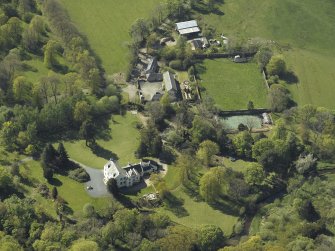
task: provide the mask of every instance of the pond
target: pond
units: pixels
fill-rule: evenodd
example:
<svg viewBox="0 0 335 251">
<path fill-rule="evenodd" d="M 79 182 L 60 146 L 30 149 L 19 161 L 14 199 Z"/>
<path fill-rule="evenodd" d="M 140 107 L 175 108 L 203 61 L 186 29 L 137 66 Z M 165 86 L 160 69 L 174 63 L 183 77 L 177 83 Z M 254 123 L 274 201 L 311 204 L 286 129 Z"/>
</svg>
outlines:
<svg viewBox="0 0 335 251">
<path fill-rule="evenodd" d="M 260 116 L 254 115 L 235 115 L 237 116 L 233 116 L 221 117 L 221 120 L 227 129 L 238 129 L 238 125 L 242 123 L 243 124 L 249 127 L 255 128 L 257 129 L 262 128 L 262 119 Z"/>
</svg>

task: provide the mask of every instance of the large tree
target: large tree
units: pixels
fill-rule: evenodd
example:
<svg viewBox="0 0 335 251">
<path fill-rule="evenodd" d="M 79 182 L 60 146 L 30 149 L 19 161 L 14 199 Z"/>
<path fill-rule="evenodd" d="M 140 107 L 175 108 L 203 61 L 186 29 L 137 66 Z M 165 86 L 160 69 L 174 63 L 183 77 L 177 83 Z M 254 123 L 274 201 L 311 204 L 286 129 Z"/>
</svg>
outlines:
<svg viewBox="0 0 335 251">
<path fill-rule="evenodd" d="M 217 144 L 216 143 L 209 140 L 204 140 L 199 146 L 199 148 L 197 152 L 197 157 L 203 162 L 205 166 L 209 166 L 211 162 L 211 158 L 215 155 L 219 153 L 219 148 Z"/>
</svg>

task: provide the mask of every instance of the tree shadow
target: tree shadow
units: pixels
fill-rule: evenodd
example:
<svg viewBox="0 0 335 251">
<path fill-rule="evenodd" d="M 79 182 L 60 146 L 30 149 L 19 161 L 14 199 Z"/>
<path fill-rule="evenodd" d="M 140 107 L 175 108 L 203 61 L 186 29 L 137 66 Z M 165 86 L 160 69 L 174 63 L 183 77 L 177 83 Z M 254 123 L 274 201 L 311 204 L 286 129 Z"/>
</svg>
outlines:
<svg viewBox="0 0 335 251">
<path fill-rule="evenodd" d="M 299 79 L 297 75 L 292 71 L 287 71 L 281 78 L 289 84 L 295 84 L 299 83 Z"/>
<path fill-rule="evenodd" d="M 92 153 L 99 157 L 103 158 L 107 160 L 111 159 L 117 160 L 119 159 L 117 155 L 111 151 L 104 148 L 95 142 L 88 147 L 91 149 Z"/>
<path fill-rule="evenodd" d="M 184 205 L 184 200 L 180 198 L 177 197 L 170 192 L 167 192 L 163 199 L 164 205 L 165 203 L 165 208 L 170 211 L 174 214 L 179 218 L 188 216 L 189 214 L 183 205 Z"/>
<path fill-rule="evenodd" d="M 59 179 L 52 177 L 54 178 L 52 178 L 48 180 L 49 184 L 50 184 L 57 187 L 61 186 L 63 184 Z"/>
<path fill-rule="evenodd" d="M 220 196 L 216 203 L 210 204 L 211 207 L 220 211 L 224 213 L 225 214 L 236 216 L 240 216 L 240 209 L 241 205 L 237 205 L 235 202 L 230 199 L 229 198 Z"/>
</svg>

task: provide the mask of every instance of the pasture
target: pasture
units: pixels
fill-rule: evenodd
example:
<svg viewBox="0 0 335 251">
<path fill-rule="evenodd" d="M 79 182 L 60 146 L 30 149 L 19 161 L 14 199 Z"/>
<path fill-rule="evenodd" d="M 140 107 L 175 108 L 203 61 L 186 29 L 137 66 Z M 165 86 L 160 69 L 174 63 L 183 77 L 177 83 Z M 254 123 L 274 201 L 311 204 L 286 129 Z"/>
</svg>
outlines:
<svg viewBox="0 0 335 251">
<path fill-rule="evenodd" d="M 97 1 L 89 0 L 61 0 L 67 10 L 72 20 L 83 34 L 87 37 L 91 47 L 100 59 L 107 74 L 126 71 L 128 63 L 128 49 L 127 45 L 130 40 L 129 31 L 132 24 L 139 18 L 148 18 L 153 11 L 155 6 L 161 1 L 157 0 L 101 0 Z"/>
<path fill-rule="evenodd" d="M 323 0 L 319 1 L 309 0 L 302 1 L 286 0 L 273 0 L 269 1 L 255 0 L 251 0 L 247 2 L 244 0 L 227 0 L 219 8 L 225 15 L 215 15 L 217 14 L 204 15 L 204 22 L 209 24 L 215 27 L 218 33 L 223 33 L 227 36 L 233 38 L 240 38 L 246 40 L 249 38 L 257 38 L 276 41 L 279 46 L 279 50 L 283 50 L 287 63 L 297 76 L 299 80 L 298 84 L 293 85 L 288 87 L 292 93 L 295 100 L 299 105 L 308 104 L 312 104 L 329 108 L 335 108 L 335 99 L 332 98 L 332 92 L 335 78 L 333 69 L 335 64 L 335 48 L 333 44 L 335 37 L 333 30 L 335 26 L 335 2 L 331 0 Z"/>
<path fill-rule="evenodd" d="M 204 72 L 200 75 L 201 81 L 201 85 L 205 90 L 204 94 L 212 97 L 219 108 L 225 110 L 246 109 L 247 107 L 248 101 L 253 101 L 255 108 L 263 108 L 267 107 L 267 103 L 266 99 L 267 91 L 265 84 L 257 65 L 254 63 L 248 63 L 238 64 L 226 59 L 218 59 L 214 60 L 204 60 L 202 67 Z"/>
</svg>

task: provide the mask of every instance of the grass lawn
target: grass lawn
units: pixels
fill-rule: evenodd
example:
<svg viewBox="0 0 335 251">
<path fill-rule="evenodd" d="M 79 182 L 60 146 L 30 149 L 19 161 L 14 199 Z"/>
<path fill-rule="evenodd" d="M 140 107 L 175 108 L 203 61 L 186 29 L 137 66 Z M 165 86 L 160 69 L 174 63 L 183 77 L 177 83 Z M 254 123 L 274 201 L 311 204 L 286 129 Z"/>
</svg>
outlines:
<svg viewBox="0 0 335 251">
<path fill-rule="evenodd" d="M 31 59 L 33 60 L 26 61 L 24 62 L 32 68 L 32 70 L 25 71 L 23 74 L 27 79 L 29 81 L 35 84 L 36 83 L 40 80 L 41 77 L 49 75 L 48 74 L 48 73 L 50 70 L 46 68 L 44 64 L 42 59 L 36 58 Z"/>
<path fill-rule="evenodd" d="M 97 210 L 108 204 L 108 200 L 105 198 L 93 198 L 88 195 L 85 189 L 85 184 L 77 182 L 73 180 L 68 177 L 56 174 L 54 177 L 54 184 L 57 188 L 59 196 L 65 199 L 69 206 L 73 211 L 74 214 L 82 212 L 83 206 L 87 203 L 91 203 Z M 47 184 L 51 190 L 53 185 L 47 183 L 43 175 L 42 169 L 38 161 L 30 161 L 25 163 L 25 168 L 24 172 L 29 178 L 38 182 Z M 27 189 L 29 194 L 33 196 L 44 209 L 52 216 L 56 217 L 54 206 L 54 204 L 51 199 L 46 199 L 37 193 L 36 193 L 34 188 L 28 186 L 24 187 Z"/>
<path fill-rule="evenodd" d="M 157 210 L 166 214 L 174 221 L 180 224 L 190 227 L 197 227 L 203 225 L 215 225 L 220 227 L 224 232 L 226 236 L 229 236 L 232 232 L 234 224 L 238 221 L 238 217 L 237 217 L 222 213 L 221 211 L 214 209 L 205 202 L 199 202 L 195 201 L 182 191 L 182 187 L 178 187 L 173 193 L 176 197 L 181 198 L 184 202 L 183 208 L 187 211 L 188 215 L 184 217 L 178 217 L 170 211 L 169 211 L 162 207 Z"/>
<path fill-rule="evenodd" d="M 227 167 L 229 167 L 236 171 L 244 173 L 246 171 L 247 167 L 248 167 L 253 163 L 242 160 L 240 160 L 240 159 L 233 162 L 228 158 L 224 158 L 224 165 Z"/>
<path fill-rule="evenodd" d="M 127 42 L 130 41 L 129 31 L 132 24 L 139 18 L 147 18 L 153 13 L 154 7 L 161 1 L 157 0 L 101 0 L 97 1 L 91 0 L 61 0 L 67 10 L 71 18 L 75 23 L 79 29 L 88 39 L 90 45 L 101 61 L 104 68 L 108 74 L 125 71 L 128 63 L 128 53 Z"/>
<path fill-rule="evenodd" d="M 287 63 L 297 76 L 300 84 L 288 86 L 294 98 L 299 105 L 308 104 L 313 104 L 330 108 L 335 108 L 335 100 L 332 95 L 335 77 L 333 68 L 335 64 L 335 48 L 333 45 L 335 38 L 335 33 L 333 32 L 335 25 L 335 2 L 331 0 L 321 0 L 320 2 L 312 0 L 299 1 L 291 0 L 273 0 L 269 1 L 257 0 L 251 0 L 247 2 L 244 0 L 226 0 L 219 8 L 225 15 L 220 15 L 212 14 L 204 16 L 204 22 L 215 27 L 218 33 L 223 33 L 229 37 L 238 37 L 243 39 L 254 38 L 258 38 L 270 40 L 274 40 L 281 45 L 288 45 L 289 50 L 284 53 Z"/>
<path fill-rule="evenodd" d="M 253 101 L 255 108 L 262 108 L 267 107 L 266 95 L 267 93 L 266 87 L 256 64 L 253 63 L 237 64 L 227 59 L 219 59 L 215 60 L 205 60 L 203 65 L 205 69 L 203 74 L 201 74 L 201 86 L 205 88 L 205 94 L 213 98 L 219 108 L 225 110 L 242 109 L 246 109 L 248 101 Z"/>
<path fill-rule="evenodd" d="M 138 120 L 137 116 L 128 113 L 123 116 L 118 115 L 114 115 L 110 121 L 111 139 L 107 140 L 97 140 L 97 142 L 104 150 L 104 152 L 110 152 L 110 157 L 107 153 L 98 156 L 93 153 L 90 148 L 86 147 L 84 140 L 77 141 L 71 142 L 66 142 L 64 145 L 69 154 L 70 158 L 88 166 L 99 169 L 103 167 L 107 160 L 113 157 L 113 155 L 116 155 L 118 159 L 120 165 L 125 165 L 129 162 L 133 163 L 138 161 L 135 156 L 135 152 L 137 148 L 139 140 L 139 131 L 135 128 L 135 124 Z"/>
</svg>

